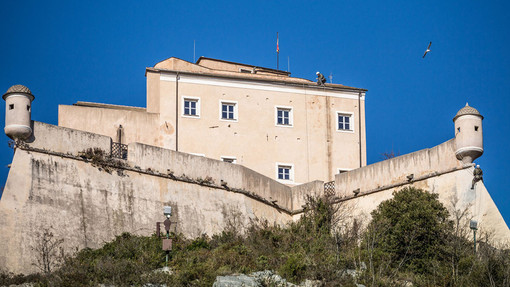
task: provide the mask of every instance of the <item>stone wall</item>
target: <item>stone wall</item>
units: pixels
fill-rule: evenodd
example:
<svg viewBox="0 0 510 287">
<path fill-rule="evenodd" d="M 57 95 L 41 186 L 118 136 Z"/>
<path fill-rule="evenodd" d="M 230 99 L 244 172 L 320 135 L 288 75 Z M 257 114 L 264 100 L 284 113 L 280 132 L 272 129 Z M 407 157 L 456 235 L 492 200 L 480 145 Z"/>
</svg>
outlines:
<svg viewBox="0 0 510 287">
<path fill-rule="evenodd" d="M 155 222 L 165 220 L 162 214 L 163 206 L 168 205 L 173 207 L 173 230 L 192 237 L 205 233 L 210 235 L 220 232 L 228 225 L 234 223 L 241 229 L 249 224 L 251 219 L 262 218 L 277 224 L 284 224 L 292 219 L 290 212 L 292 208 L 291 188 L 268 178 L 242 166 L 140 144 L 130 144 L 128 161 L 121 160 L 99 164 L 88 161 L 76 155 L 88 147 L 97 147 L 108 150 L 110 138 L 35 122 L 34 138 L 27 146 L 17 147 L 0 204 L 0 268 L 15 272 L 33 272 L 38 270 L 32 264 L 37 254 L 33 250 L 41 240 L 39 236 L 45 228 L 50 228 L 57 238 L 65 239 L 63 247 L 68 251 L 87 247 L 96 248 L 123 232 L 147 235 L 155 232 Z M 211 182 L 204 182 L 198 179 L 210 178 Z M 170 169 L 175 176 L 167 174 Z"/>
<path fill-rule="evenodd" d="M 451 214 L 457 210 L 467 210 L 466 220 L 464 228 L 468 228 L 469 219 L 474 219 L 478 221 L 480 231 L 491 235 L 493 243 L 500 246 L 510 243 L 510 231 L 493 200 L 482 182 L 477 183 L 475 189 L 470 189 L 473 177 L 473 164 L 464 164 L 455 158 L 455 138 L 435 147 L 422 150 L 369 165 L 349 172 L 335 175 L 335 191 L 344 209 L 349 210 L 349 216 L 365 222 L 370 221 L 370 213 L 383 201 L 392 198 L 392 193 L 410 185 L 439 195 L 439 199 L 449 210 Z M 354 191 L 358 192 L 357 196 Z"/>
<path fill-rule="evenodd" d="M 284 185 L 243 166 L 137 143 L 128 144 L 128 160 L 108 160 L 101 163 L 89 161 L 78 156 L 84 149 L 96 147 L 109 151 L 111 138 L 85 132 L 34 122 L 34 135 L 27 143 L 16 150 L 0 204 L 0 268 L 12 272 L 36 272 L 34 264 L 37 253 L 32 250 L 39 244 L 42 231 L 48 228 L 59 238 L 64 239 L 64 246 L 67 251 L 89 247 L 95 249 L 124 231 L 147 236 L 155 231 L 155 222 L 163 220 L 162 210 L 165 205 L 173 206 L 173 230 L 192 237 L 205 233 L 211 235 L 232 224 L 241 229 L 254 219 L 264 219 L 277 224 L 285 224 L 300 217 L 307 195 L 319 195 L 323 193 L 323 181 L 315 181 L 292 187 Z M 338 175 L 335 180 L 336 191 L 343 216 L 368 222 L 370 212 L 384 200 L 391 198 L 394 191 L 410 185 L 440 194 L 439 198 L 449 209 L 467 209 L 470 218 L 478 220 L 481 231 L 490 231 L 495 240 L 506 243 L 510 237 L 510 231 L 481 181 L 474 190 L 470 190 L 473 167 L 457 161 L 454 154 L 454 141 L 450 140 L 438 146 L 388 160 Z M 360 192 L 355 197 L 351 190 L 360 188 Z M 406 177 L 410 174 L 415 176 L 410 180 Z"/>
</svg>

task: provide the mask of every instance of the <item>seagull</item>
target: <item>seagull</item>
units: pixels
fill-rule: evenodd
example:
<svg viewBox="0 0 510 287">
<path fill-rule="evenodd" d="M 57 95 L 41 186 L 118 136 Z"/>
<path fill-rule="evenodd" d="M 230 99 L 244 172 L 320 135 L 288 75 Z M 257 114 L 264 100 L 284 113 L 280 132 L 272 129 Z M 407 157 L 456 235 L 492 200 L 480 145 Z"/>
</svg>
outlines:
<svg viewBox="0 0 510 287">
<path fill-rule="evenodd" d="M 426 54 L 431 51 L 430 49 L 432 42 L 430 42 L 428 46 L 426 51 L 425 52 L 423 56 L 424 59 L 426 55 Z"/>
</svg>

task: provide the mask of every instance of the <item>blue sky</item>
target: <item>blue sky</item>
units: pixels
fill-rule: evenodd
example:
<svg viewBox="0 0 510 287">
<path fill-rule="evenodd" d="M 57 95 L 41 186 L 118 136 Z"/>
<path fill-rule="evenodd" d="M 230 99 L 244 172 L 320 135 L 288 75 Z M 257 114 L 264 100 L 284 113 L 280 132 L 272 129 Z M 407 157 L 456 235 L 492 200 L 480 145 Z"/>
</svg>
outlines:
<svg viewBox="0 0 510 287">
<path fill-rule="evenodd" d="M 203 56 L 268 67 L 276 68 L 276 31 L 280 34 L 280 69 L 286 70 L 289 59 L 292 76 L 314 80 L 316 70 L 333 77 L 333 82 L 368 89 L 366 100 L 366 124 L 368 163 L 382 160 L 381 154 L 393 150 L 403 154 L 434 146 L 454 137 L 453 115 L 468 102 L 484 115 L 484 155 L 476 161 L 483 167 L 485 184 L 506 221 L 510 222 L 510 170 L 505 158 L 510 132 L 510 62 L 507 51 L 510 44 L 510 18 L 507 14 L 510 8 L 509 1 L 351 1 L 216 1 L 212 3 L 193 1 L 3 1 L 0 5 L 0 89 L 2 94 L 13 84 L 25 84 L 35 95 L 32 119 L 57 125 L 58 105 L 86 101 L 138 106 L 145 106 L 145 68 L 172 56 L 193 62 L 193 42 L 196 41 L 196 57 Z M 0 185 L 4 185 L 13 153 L 7 146 L 8 139 L 3 133 L 0 137 Z M 433 50 L 422 60 L 422 54 L 431 40 Z M 5 111 L 1 108 L 0 123 L 4 125 Z"/>
</svg>

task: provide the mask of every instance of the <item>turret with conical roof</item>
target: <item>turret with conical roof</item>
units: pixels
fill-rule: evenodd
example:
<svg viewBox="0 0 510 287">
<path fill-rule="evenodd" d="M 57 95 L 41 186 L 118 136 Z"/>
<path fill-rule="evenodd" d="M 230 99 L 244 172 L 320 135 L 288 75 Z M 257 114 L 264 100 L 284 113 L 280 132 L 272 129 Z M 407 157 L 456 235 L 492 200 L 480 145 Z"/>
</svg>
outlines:
<svg viewBox="0 0 510 287">
<path fill-rule="evenodd" d="M 456 155 L 457 159 L 461 160 L 465 163 L 471 163 L 483 154 L 483 133 L 482 124 L 483 116 L 478 111 L 478 110 L 470 106 L 466 102 L 466 106 L 459 110 L 453 119 L 455 127 Z"/>
<path fill-rule="evenodd" d="M 28 138 L 32 134 L 31 123 L 31 104 L 34 99 L 34 97 L 31 92 L 26 86 L 20 85 L 14 85 L 8 89 L 3 98 L 6 102 L 6 111 L 5 126 L 4 130 L 7 136 L 13 139 L 19 139 L 23 140 Z"/>
</svg>

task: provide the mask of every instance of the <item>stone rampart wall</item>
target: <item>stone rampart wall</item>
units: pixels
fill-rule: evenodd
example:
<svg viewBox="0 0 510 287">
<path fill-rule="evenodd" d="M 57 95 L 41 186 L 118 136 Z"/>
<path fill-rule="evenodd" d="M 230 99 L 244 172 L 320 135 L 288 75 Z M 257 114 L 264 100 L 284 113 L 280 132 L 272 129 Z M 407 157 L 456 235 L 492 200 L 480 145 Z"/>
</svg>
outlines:
<svg viewBox="0 0 510 287">
<path fill-rule="evenodd" d="M 32 121 L 32 126 L 33 134 L 26 142 L 29 146 L 33 148 L 66 154 L 78 155 L 79 153 L 91 148 L 98 148 L 106 151 L 110 151 L 112 141 L 110 137 L 88 132 L 81 131 L 52 125 L 36 121 Z"/>
<path fill-rule="evenodd" d="M 455 156 L 455 139 L 453 139 L 429 149 L 425 149 L 372 164 L 346 173 L 337 174 L 335 177 L 335 186 L 336 194 L 341 197 L 352 196 L 354 191 L 359 189 L 360 194 L 373 191 L 379 189 L 386 189 L 396 184 L 403 183 L 409 181 L 408 176 L 412 176 L 411 180 L 416 180 L 433 175 L 464 168 L 462 162 L 457 160 Z"/>
<path fill-rule="evenodd" d="M 201 180 L 230 188 L 245 190 L 253 194 L 261 197 L 269 201 L 274 202 L 288 210 L 292 210 L 292 199 L 291 188 L 272 179 L 243 166 L 220 161 L 190 154 L 177 152 L 159 147 L 145 145 L 137 143 L 133 143 L 128 145 L 128 161 L 144 170 L 150 169 L 165 174 L 171 173 L 176 176 L 184 176 L 196 180 Z"/>
</svg>

